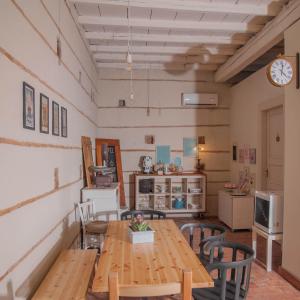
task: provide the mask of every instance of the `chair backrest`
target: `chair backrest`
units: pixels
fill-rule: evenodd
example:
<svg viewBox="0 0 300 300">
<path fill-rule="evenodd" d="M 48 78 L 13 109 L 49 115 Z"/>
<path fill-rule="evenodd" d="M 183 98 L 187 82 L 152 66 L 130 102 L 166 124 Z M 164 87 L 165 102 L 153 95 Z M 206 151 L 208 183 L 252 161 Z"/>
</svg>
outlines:
<svg viewBox="0 0 300 300">
<path fill-rule="evenodd" d="M 121 214 L 121 220 L 124 220 L 131 219 L 137 215 L 140 214 L 146 217 L 149 217 L 151 220 L 156 219 L 164 219 L 166 218 L 166 214 L 164 212 L 153 210 L 129 210 L 131 211 L 126 211 L 122 213 Z"/>
<path fill-rule="evenodd" d="M 200 245 L 199 243 L 200 249 L 201 252 L 206 243 L 220 240 L 224 240 L 226 231 L 226 228 L 220 225 L 214 224 L 191 223 L 190 223 L 186 224 L 183 224 L 183 225 L 179 227 L 182 232 L 189 231 L 189 243 L 192 249 L 194 246 L 194 233 L 195 229 L 199 229 L 199 235 L 200 233 L 199 239 Z"/>
<path fill-rule="evenodd" d="M 94 201 L 90 200 L 88 201 L 83 203 L 79 203 L 77 204 L 79 209 L 80 218 L 83 225 L 84 225 L 95 219 L 95 205 Z"/>
<path fill-rule="evenodd" d="M 251 264 L 254 259 L 254 251 L 249 247 L 243 244 L 224 241 L 217 241 L 210 243 L 208 247 L 210 252 L 210 263 L 206 267 L 207 271 L 211 273 L 211 272 L 218 269 L 218 277 L 220 284 L 218 285 L 220 294 L 220 300 L 224 300 L 228 298 L 226 298 L 226 290 L 228 290 L 227 284 L 230 285 L 230 293 L 234 294 L 233 300 L 239 300 L 242 294 L 244 299 L 246 299 L 250 280 Z M 225 252 L 224 258 L 219 262 L 214 262 L 214 254 L 215 250 Z M 227 256 L 229 252 L 231 255 Z M 230 275 L 230 278 L 227 276 Z"/>
</svg>

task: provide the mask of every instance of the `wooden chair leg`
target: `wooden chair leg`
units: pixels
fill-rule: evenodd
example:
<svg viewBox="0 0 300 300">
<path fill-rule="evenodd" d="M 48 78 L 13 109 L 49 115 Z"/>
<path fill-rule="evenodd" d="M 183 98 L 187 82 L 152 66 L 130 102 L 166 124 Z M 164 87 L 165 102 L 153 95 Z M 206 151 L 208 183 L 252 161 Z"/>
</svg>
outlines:
<svg viewBox="0 0 300 300">
<path fill-rule="evenodd" d="M 192 271 L 187 269 L 185 270 L 183 270 L 183 275 L 182 292 L 182 299 L 185 300 L 191 300 L 192 298 Z"/>
<path fill-rule="evenodd" d="M 119 300 L 119 294 L 118 277 L 118 273 L 116 272 L 111 272 L 109 275 L 108 282 L 109 280 L 109 300 Z"/>
</svg>

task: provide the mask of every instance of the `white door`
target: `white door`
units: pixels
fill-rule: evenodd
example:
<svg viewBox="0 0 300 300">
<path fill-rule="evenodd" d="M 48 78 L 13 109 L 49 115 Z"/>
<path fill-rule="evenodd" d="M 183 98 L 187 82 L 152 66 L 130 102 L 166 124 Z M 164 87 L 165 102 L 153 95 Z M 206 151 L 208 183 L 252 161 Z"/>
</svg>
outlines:
<svg viewBox="0 0 300 300">
<path fill-rule="evenodd" d="M 283 168 L 284 132 L 283 107 L 281 106 L 267 111 L 267 119 L 266 117 L 267 124 L 266 128 L 267 130 L 266 137 L 267 139 L 266 144 L 267 148 L 266 159 L 266 169 L 265 173 L 266 179 L 266 190 L 283 190 Z"/>
</svg>

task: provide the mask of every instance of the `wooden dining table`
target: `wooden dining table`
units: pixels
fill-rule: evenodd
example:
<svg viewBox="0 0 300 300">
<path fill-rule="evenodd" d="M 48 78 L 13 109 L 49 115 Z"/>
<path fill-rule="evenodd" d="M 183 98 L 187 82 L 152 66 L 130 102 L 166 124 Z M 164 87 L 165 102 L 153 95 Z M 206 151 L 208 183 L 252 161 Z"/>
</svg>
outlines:
<svg viewBox="0 0 300 300">
<path fill-rule="evenodd" d="M 133 244 L 129 241 L 128 228 L 129 221 L 113 221 L 109 222 L 107 232 L 92 287 L 92 292 L 109 292 L 110 299 L 118 299 L 119 296 L 136 297 L 159 296 L 183 293 L 184 299 L 191 299 L 191 289 L 213 287 L 214 284 L 212 279 L 172 219 L 167 220 L 147 220 L 150 227 L 155 231 L 153 243 Z"/>
</svg>

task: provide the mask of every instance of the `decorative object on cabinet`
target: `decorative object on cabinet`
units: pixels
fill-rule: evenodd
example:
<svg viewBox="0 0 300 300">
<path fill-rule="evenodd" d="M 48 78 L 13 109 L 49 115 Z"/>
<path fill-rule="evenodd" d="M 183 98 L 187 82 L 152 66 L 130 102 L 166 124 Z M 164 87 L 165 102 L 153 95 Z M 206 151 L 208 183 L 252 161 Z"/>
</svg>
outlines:
<svg viewBox="0 0 300 300">
<path fill-rule="evenodd" d="M 40 94 L 40 132 L 43 133 L 49 133 L 49 98 L 45 95 L 41 93 Z"/>
<path fill-rule="evenodd" d="M 254 197 L 249 195 L 234 194 L 234 192 L 227 191 L 219 191 L 218 206 L 218 216 L 219 220 L 223 222 L 233 230 L 242 229 L 252 229 L 253 219 Z"/>
<path fill-rule="evenodd" d="M 67 122 L 67 109 L 63 107 L 61 107 L 61 136 L 63 137 L 67 137 L 67 129 L 68 131 Z"/>
<path fill-rule="evenodd" d="M 25 82 L 23 82 L 23 128 L 29 129 L 31 130 L 35 130 L 35 92 L 34 88 Z"/>
<path fill-rule="evenodd" d="M 54 101 L 52 101 L 52 134 L 56 136 L 59 136 L 59 104 Z"/>
<path fill-rule="evenodd" d="M 125 207 L 126 205 L 124 188 L 123 177 L 122 164 L 121 155 L 120 144 L 119 140 L 111 139 L 104 139 L 96 138 L 96 162 L 98 166 L 105 165 L 109 167 L 114 168 L 113 177 L 113 182 L 119 182 L 120 187 L 120 206 Z"/>
<path fill-rule="evenodd" d="M 148 156 L 144 156 L 143 159 L 143 173 L 148 174 L 150 174 L 152 171 L 152 157 Z"/>
<path fill-rule="evenodd" d="M 91 171 L 91 167 L 94 167 L 92 152 L 92 146 L 91 139 L 88 137 L 82 136 L 81 138 L 82 150 L 83 154 L 84 172 L 85 185 L 89 188 L 92 188 L 93 186 L 93 181 L 94 173 L 92 169 Z"/>
<path fill-rule="evenodd" d="M 125 107 L 126 105 L 126 101 L 123 99 L 119 99 L 118 105 L 120 106 L 118 107 Z"/>
<path fill-rule="evenodd" d="M 159 175 L 153 175 L 135 174 L 135 209 L 138 210 L 160 210 L 166 213 L 189 213 L 206 212 L 206 175 L 197 173 L 183 173 L 181 174 Z M 147 188 L 144 187 L 147 182 Z"/>
</svg>

